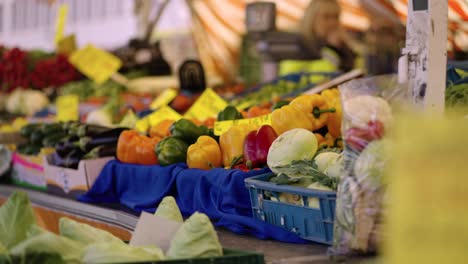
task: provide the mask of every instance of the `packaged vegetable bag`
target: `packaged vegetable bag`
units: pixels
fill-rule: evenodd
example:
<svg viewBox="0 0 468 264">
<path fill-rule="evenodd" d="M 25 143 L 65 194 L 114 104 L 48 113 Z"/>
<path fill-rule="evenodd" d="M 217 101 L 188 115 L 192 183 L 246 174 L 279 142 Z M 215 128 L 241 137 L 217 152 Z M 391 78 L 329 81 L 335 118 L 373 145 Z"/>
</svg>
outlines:
<svg viewBox="0 0 468 264">
<path fill-rule="evenodd" d="M 393 75 L 384 75 L 363 79 L 359 79 L 348 82 L 339 87 L 343 109 L 342 131 L 344 140 L 344 173 L 338 187 L 335 216 L 334 239 L 333 247 L 328 252 L 334 256 L 345 256 L 357 254 L 371 254 L 376 252 L 381 234 L 380 228 L 384 211 L 385 184 L 383 177 L 387 161 L 386 148 L 392 144 L 387 137 L 392 127 L 395 114 L 398 110 L 400 105 L 411 100 L 408 85 L 397 84 L 397 77 Z"/>
</svg>

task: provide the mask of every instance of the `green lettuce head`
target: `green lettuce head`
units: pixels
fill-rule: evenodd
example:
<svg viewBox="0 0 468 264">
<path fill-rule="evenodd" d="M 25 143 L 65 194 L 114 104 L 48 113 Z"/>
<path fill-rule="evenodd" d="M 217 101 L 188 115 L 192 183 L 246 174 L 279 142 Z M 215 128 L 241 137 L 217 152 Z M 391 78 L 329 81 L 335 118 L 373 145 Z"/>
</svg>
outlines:
<svg viewBox="0 0 468 264">
<path fill-rule="evenodd" d="M 155 213 L 155 215 L 174 221 L 182 223 L 183 222 L 183 218 L 179 208 L 173 196 L 166 196 L 161 202 Z"/>
</svg>

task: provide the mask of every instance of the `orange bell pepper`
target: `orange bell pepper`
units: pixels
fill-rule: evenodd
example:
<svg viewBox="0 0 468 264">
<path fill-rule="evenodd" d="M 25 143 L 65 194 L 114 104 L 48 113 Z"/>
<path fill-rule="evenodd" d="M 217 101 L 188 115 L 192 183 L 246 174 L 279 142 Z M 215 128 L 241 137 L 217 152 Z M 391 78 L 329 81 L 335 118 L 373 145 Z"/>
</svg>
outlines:
<svg viewBox="0 0 468 264">
<path fill-rule="evenodd" d="M 160 139 L 159 137 L 151 138 L 140 134 L 136 131 L 132 130 L 129 130 L 122 132 L 119 138 L 117 146 L 117 157 L 121 162 L 145 165 L 149 165 L 158 164 L 157 156 L 154 149 L 157 143 Z"/>
<path fill-rule="evenodd" d="M 213 168 L 220 167 L 222 163 L 222 157 L 221 150 L 216 140 L 211 137 L 207 136 L 202 136 L 197 139 L 196 143 L 190 145 L 187 151 L 187 164 L 189 168 L 195 168 L 207 170 Z"/>
<path fill-rule="evenodd" d="M 239 159 L 243 156 L 244 148 L 244 141 L 246 137 L 249 132 L 257 130 L 258 126 L 253 125 L 249 124 L 240 124 L 230 128 L 227 132 L 223 133 L 220 137 L 220 145 L 222 154 L 223 164 L 226 167 L 232 167 L 234 160 Z"/>
<path fill-rule="evenodd" d="M 254 106 L 250 108 L 247 113 L 247 118 L 251 118 L 260 116 L 265 115 L 270 113 L 270 109 L 268 108 L 263 108 L 256 106 Z"/>
</svg>

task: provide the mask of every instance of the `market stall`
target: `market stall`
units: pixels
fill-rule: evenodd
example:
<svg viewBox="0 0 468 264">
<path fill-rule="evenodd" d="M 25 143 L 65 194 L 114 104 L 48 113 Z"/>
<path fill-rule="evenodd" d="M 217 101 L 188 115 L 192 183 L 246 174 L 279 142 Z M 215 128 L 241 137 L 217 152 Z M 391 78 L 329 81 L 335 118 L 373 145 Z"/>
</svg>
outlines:
<svg viewBox="0 0 468 264">
<path fill-rule="evenodd" d="M 64 36 L 62 29 L 56 32 L 56 51 L 48 52 L 2 47 L 0 65 L 1 98 L 0 143 L 0 222 L 0 257 L 13 262 L 23 258 L 53 259 L 79 263 L 131 262 L 190 263 L 197 261 L 209 263 L 284 263 L 324 261 L 331 257 L 335 259 L 378 255 L 386 235 L 383 228 L 387 213 L 387 181 L 385 177 L 392 159 L 386 153 L 399 144 L 392 131 L 398 131 L 402 111 L 419 112 L 414 107 L 422 102 L 422 108 L 456 113 L 453 118 L 464 120 L 468 104 L 467 67 L 465 62 L 445 65 L 446 15 L 437 14 L 435 7 L 450 7 L 450 16 L 465 16 L 458 0 L 442 6 L 430 1 L 428 6 L 410 5 L 407 46 L 403 51 L 398 75 L 367 76 L 360 69 L 345 73 L 336 70 L 285 73 L 257 84 L 236 83 L 229 77 L 233 63 L 224 60 L 219 38 L 209 38 L 214 29 L 208 29 L 198 42 L 206 43 L 206 36 L 214 44 L 211 55 L 204 54 L 210 49 L 200 49 L 201 60 L 186 59 L 173 74 L 158 45 L 149 43 L 150 33 L 142 40 L 133 40 L 125 47 L 110 51 L 90 44 L 77 47 L 74 35 Z M 190 7 L 195 16 L 196 31 L 203 25 L 215 27 L 207 13 L 223 10 L 221 1 L 191 1 Z M 287 6 L 282 5 L 278 22 L 281 26 L 287 19 L 290 10 L 300 8 L 299 2 Z M 211 74 L 217 71 L 227 83 L 210 87 Z M 57 28 L 65 26 L 66 12 L 58 12 Z M 237 43 L 239 35 L 231 35 L 224 47 L 228 49 Z M 427 21 L 440 19 L 439 24 L 418 23 L 423 17 Z M 238 1 L 236 7 L 243 9 L 244 1 Z M 354 5 L 344 4 L 349 13 Z M 421 67 L 420 61 L 427 62 L 427 67 Z M 288 47 L 297 45 L 291 40 Z"/>
</svg>

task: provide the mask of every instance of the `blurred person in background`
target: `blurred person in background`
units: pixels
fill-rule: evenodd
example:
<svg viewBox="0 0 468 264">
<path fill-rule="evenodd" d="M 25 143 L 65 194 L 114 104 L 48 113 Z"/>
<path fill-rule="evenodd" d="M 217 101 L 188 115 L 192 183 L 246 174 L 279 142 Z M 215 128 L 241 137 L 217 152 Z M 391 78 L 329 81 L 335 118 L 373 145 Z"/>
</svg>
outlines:
<svg viewBox="0 0 468 264">
<path fill-rule="evenodd" d="M 348 71 L 354 68 L 356 57 L 355 49 L 359 49 L 357 43 L 348 36 L 340 22 L 341 8 L 337 0 L 311 0 L 306 10 L 299 29 L 305 40 L 310 51 L 314 54 L 319 54 L 323 59 L 327 59 L 334 63 L 339 70 Z"/>
</svg>

